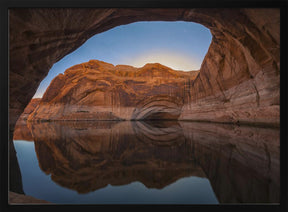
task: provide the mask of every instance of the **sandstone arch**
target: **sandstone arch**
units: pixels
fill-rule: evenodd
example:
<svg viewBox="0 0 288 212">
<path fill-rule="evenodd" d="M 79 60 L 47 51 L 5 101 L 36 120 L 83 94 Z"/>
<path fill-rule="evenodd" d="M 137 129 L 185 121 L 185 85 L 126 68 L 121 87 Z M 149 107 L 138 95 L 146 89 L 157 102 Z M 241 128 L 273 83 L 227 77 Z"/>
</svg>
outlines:
<svg viewBox="0 0 288 212">
<path fill-rule="evenodd" d="M 185 98 L 181 119 L 201 120 L 227 122 L 257 122 L 267 124 L 279 125 L 279 104 L 280 34 L 280 11 L 276 9 L 136 9 L 114 9 L 12 9 L 9 14 L 10 26 L 10 100 L 9 104 L 10 112 L 10 128 L 14 126 L 15 122 L 34 94 L 40 82 L 46 75 L 53 64 L 78 47 L 93 35 L 122 24 L 126 24 L 138 21 L 155 21 L 159 20 L 166 21 L 191 21 L 202 24 L 211 30 L 213 37 L 210 47 L 201 67 L 200 73 L 196 79 L 189 84 L 190 89 Z"/>
<path fill-rule="evenodd" d="M 48 9 L 10 9 L 9 14 L 9 110 L 10 139 L 12 141 L 14 126 L 18 118 L 35 93 L 37 88 L 41 81 L 47 74 L 52 65 L 85 42 L 89 37 L 119 25 L 140 21 L 192 21 L 203 25 L 210 29 L 213 36 L 211 44 L 202 64 L 199 75 L 194 81 L 189 83 L 187 94 L 184 99 L 184 104 L 179 119 L 201 120 L 223 122 L 239 122 L 258 123 L 272 125 L 279 125 L 280 83 L 280 9 L 188 9 L 142 9 L 116 9 Z M 20 173 L 13 144 L 10 147 L 10 189 L 21 193 Z"/>
</svg>

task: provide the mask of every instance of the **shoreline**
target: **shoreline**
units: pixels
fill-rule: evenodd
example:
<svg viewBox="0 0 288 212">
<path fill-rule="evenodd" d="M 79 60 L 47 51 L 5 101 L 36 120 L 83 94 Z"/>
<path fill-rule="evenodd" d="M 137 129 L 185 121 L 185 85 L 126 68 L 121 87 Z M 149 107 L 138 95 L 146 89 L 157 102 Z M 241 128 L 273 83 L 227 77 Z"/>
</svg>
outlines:
<svg viewBox="0 0 288 212">
<path fill-rule="evenodd" d="M 38 199 L 34 197 L 23 194 L 20 194 L 15 192 L 9 191 L 8 196 L 8 203 L 9 205 L 30 204 L 50 204 L 52 203 L 44 200 Z"/>
<path fill-rule="evenodd" d="M 223 124 L 228 125 L 245 126 L 255 127 L 266 128 L 279 128 L 280 130 L 280 123 L 276 123 L 256 122 L 247 122 L 243 121 L 233 122 L 221 122 L 205 120 L 199 120 L 179 119 L 172 120 L 172 119 L 151 120 L 147 120 L 143 119 L 137 120 L 132 119 L 130 120 L 123 120 L 125 119 L 119 120 L 101 120 L 93 119 L 95 120 L 89 119 L 80 119 L 76 120 L 72 119 L 65 119 L 59 120 L 61 119 L 49 120 L 43 119 L 41 120 L 24 120 L 25 122 L 34 123 L 56 122 L 105 122 L 121 122 L 125 121 L 136 122 L 136 121 L 143 122 L 187 122 L 215 124 Z"/>
</svg>

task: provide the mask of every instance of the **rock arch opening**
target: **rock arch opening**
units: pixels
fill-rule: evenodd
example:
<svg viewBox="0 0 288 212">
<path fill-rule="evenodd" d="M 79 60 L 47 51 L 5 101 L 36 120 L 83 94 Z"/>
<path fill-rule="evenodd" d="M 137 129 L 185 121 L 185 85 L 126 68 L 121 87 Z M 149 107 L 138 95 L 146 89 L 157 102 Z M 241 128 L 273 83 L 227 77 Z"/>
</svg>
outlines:
<svg viewBox="0 0 288 212">
<path fill-rule="evenodd" d="M 154 21 L 146 22 L 142 21 L 112 28 L 112 29 L 94 36 L 85 42 L 82 46 L 53 65 L 47 76 L 41 83 L 29 106 L 39 98 L 39 106 L 31 114 L 21 115 L 30 121 L 35 120 L 104 120 L 140 120 L 144 119 L 155 120 L 177 120 L 180 115 L 186 93 L 185 89 L 188 82 L 195 79 L 211 42 L 211 33 L 206 27 L 192 22 L 174 21 Z M 142 105 L 148 100 L 150 105 Z"/>
<path fill-rule="evenodd" d="M 143 9 L 94 9 L 90 9 L 24 9 L 12 9 L 9 14 L 10 40 L 9 46 L 10 50 L 10 92 L 9 115 L 12 128 L 21 113 L 32 97 L 40 82 L 45 76 L 53 64 L 78 47 L 93 35 L 107 30 L 119 25 L 142 21 L 185 21 L 199 23 L 210 29 L 213 39 L 200 69 L 200 73 L 195 80 L 188 85 L 189 91 L 185 97 L 180 119 L 198 120 L 222 122 L 233 122 L 238 121 L 243 122 L 279 125 L 279 85 L 280 79 L 279 75 L 280 61 L 280 9 L 188 9 L 163 9 L 159 8 Z M 49 15 L 53 12 L 53 18 Z"/>
<path fill-rule="evenodd" d="M 141 21 L 138 22 L 117 26 L 111 29 L 93 36 L 73 52 L 67 55 L 52 66 L 47 75 L 40 84 L 33 98 L 41 98 L 53 78 L 62 73 L 67 69 L 75 65 L 84 63 L 94 59 L 115 65 L 126 65 L 138 68 L 142 67 L 149 63 L 159 63 L 170 68 L 175 70 L 188 71 L 199 70 L 211 42 L 212 37 L 210 31 L 202 25 L 193 22 L 177 21 Z"/>
</svg>

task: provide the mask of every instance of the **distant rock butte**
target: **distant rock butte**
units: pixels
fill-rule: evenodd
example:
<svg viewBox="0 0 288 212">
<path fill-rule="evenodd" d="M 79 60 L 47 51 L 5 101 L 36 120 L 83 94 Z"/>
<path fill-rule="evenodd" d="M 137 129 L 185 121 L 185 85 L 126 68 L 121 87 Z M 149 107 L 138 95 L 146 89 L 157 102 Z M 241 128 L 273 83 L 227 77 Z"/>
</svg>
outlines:
<svg viewBox="0 0 288 212">
<path fill-rule="evenodd" d="M 185 90 L 189 81 L 194 80 L 200 71 L 193 71 L 187 72 L 174 70 L 158 63 L 150 63 L 140 68 L 124 65 L 115 65 L 96 60 L 91 61 L 73 66 L 53 79 L 43 96 L 37 108 L 29 115 L 28 120 L 130 120 L 153 119 L 179 119 L 184 101 Z"/>
</svg>

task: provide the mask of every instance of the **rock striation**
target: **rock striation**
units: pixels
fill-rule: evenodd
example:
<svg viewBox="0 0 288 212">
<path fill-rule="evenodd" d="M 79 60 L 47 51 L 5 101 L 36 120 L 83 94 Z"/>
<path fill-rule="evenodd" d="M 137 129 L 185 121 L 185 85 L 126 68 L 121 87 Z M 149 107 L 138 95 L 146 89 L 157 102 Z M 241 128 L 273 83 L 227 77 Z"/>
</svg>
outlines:
<svg viewBox="0 0 288 212">
<path fill-rule="evenodd" d="M 200 71 L 189 71 L 191 72 L 176 71 L 158 63 L 152 64 L 147 64 L 140 68 L 135 68 L 131 66 L 121 65 L 114 66 L 108 63 L 96 60 L 91 60 L 88 62 L 76 65 L 66 70 L 64 74 L 60 74 L 52 81 L 35 110 L 29 115 L 28 120 L 34 121 L 37 120 L 131 120 L 154 119 L 179 119 L 184 101 L 185 91 L 187 82 L 194 79 Z"/>
</svg>

